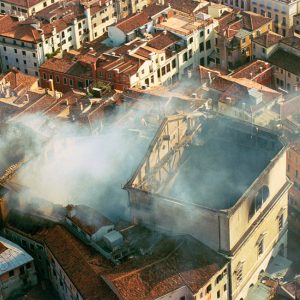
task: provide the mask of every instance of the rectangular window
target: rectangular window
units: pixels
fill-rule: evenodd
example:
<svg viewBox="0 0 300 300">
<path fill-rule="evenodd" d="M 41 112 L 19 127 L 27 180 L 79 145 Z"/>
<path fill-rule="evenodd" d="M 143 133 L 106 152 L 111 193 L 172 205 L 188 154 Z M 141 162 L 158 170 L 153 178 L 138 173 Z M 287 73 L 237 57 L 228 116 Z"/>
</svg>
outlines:
<svg viewBox="0 0 300 300">
<path fill-rule="evenodd" d="M 176 59 L 173 59 L 172 62 L 172 68 L 176 68 Z"/>
<path fill-rule="evenodd" d="M 202 42 L 199 44 L 199 48 L 200 52 L 204 51 L 204 42 Z"/>
<path fill-rule="evenodd" d="M 206 43 L 206 50 L 212 49 L 211 48 L 211 42 L 209 39 Z"/>
<path fill-rule="evenodd" d="M 56 82 L 59 83 L 60 81 L 60 80 L 59 76 L 56 76 Z"/>
<path fill-rule="evenodd" d="M 72 86 L 73 86 L 73 80 L 71 79 L 69 79 L 69 85 Z"/>
<path fill-rule="evenodd" d="M 236 276 L 237 286 L 239 286 L 243 279 L 243 267 L 242 263 L 240 263 L 237 268 L 236 272 Z"/>
<path fill-rule="evenodd" d="M 67 80 L 64 76 L 63 81 L 64 85 L 68 84 L 67 83 Z"/>
<path fill-rule="evenodd" d="M 258 246 L 258 256 L 262 255 L 264 250 L 264 239 L 263 238 L 259 241 Z"/>
<path fill-rule="evenodd" d="M 183 61 L 186 62 L 188 60 L 187 53 L 186 51 L 183 55 Z"/>
<path fill-rule="evenodd" d="M 281 231 L 283 227 L 283 215 L 282 213 L 279 217 L 278 225 L 279 231 Z"/>
<path fill-rule="evenodd" d="M 22 51 L 22 55 L 25 56 L 26 54 L 26 52 L 24 51 Z"/>
</svg>

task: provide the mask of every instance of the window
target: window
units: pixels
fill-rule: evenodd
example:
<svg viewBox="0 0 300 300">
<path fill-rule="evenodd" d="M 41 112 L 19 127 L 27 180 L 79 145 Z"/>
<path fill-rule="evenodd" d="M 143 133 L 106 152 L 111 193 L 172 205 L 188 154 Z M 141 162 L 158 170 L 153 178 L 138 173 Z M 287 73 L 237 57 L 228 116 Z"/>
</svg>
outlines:
<svg viewBox="0 0 300 300">
<path fill-rule="evenodd" d="M 23 62 L 26 66 L 27 62 L 26 59 L 25 61 L 24 59 Z"/>
<path fill-rule="evenodd" d="M 67 83 L 67 78 L 64 77 L 63 80 L 64 85 L 68 84 Z"/>
<path fill-rule="evenodd" d="M 225 283 L 224 286 L 223 290 L 226 291 L 227 289 L 227 285 Z"/>
<path fill-rule="evenodd" d="M 20 273 L 21 275 L 25 273 L 25 271 L 24 266 L 21 266 L 20 269 Z"/>
<path fill-rule="evenodd" d="M 281 231 L 283 227 L 284 216 L 283 213 L 281 213 L 278 219 L 278 227 L 279 231 Z"/>
<path fill-rule="evenodd" d="M 17 57 L 16 60 L 17 64 L 19 61 Z"/>
<path fill-rule="evenodd" d="M 9 271 L 9 277 L 13 277 L 14 275 L 14 270 L 10 270 L 12 271 Z"/>
<path fill-rule="evenodd" d="M 9 57 L 5 56 L 5 60 L 8 60 L 8 58 Z"/>
<path fill-rule="evenodd" d="M 211 42 L 209 39 L 206 43 L 206 50 L 209 50 L 211 47 Z"/>
<path fill-rule="evenodd" d="M 26 69 L 24 70 L 25 74 L 28 74 L 28 70 Z"/>
<path fill-rule="evenodd" d="M 211 284 L 209 284 L 206 289 L 206 293 L 210 293 L 210 292 L 212 288 Z"/>
<path fill-rule="evenodd" d="M 26 52 L 24 51 L 22 51 L 22 55 L 25 56 L 26 54 Z"/>
<path fill-rule="evenodd" d="M 60 79 L 58 75 L 56 75 L 56 82 L 59 83 L 60 81 Z"/>
<path fill-rule="evenodd" d="M 4 45 L 3 50 L 6 51 L 6 47 Z"/>
<path fill-rule="evenodd" d="M 69 85 L 72 86 L 73 86 L 73 80 L 71 79 L 69 79 Z"/>
<path fill-rule="evenodd" d="M 37 63 L 34 63 L 34 67 L 37 67 Z"/>
<path fill-rule="evenodd" d="M 204 44 L 202 41 L 199 45 L 199 48 L 200 52 L 204 51 Z"/>
<path fill-rule="evenodd" d="M 258 256 L 261 256 L 263 254 L 264 250 L 264 237 L 262 236 L 259 240 L 257 246 L 258 244 Z"/>
<path fill-rule="evenodd" d="M 183 60 L 184 62 L 187 61 L 187 53 L 186 51 L 183 55 Z"/>
<path fill-rule="evenodd" d="M 45 3 L 44 1 L 43 6 L 46 7 L 47 5 L 46 1 Z"/>
<path fill-rule="evenodd" d="M 32 55 L 35 59 L 36 55 L 35 52 L 34 54 L 33 52 Z"/>
<path fill-rule="evenodd" d="M 192 42 L 193 44 L 193 38 L 192 36 L 189 40 L 190 45 Z"/>
<path fill-rule="evenodd" d="M 176 59 L 173 59 L 172 62 L 172 68 L 176 68 Z"/>
<path fill-rule="evenodd" d="M 221 298 L 220 297 L 220 290 L 218 290 L 217 293 L 217 299 Z"/>
<path fill-rule="evenodd" d="M 17 53 L 17 49 L 14 49 L 14 53 Z"/>
<path fill-rule="evenodd" d="M 295 173 L 295 177 L 298 178 L 298 170 L 296 170 Z"/>
<path fill-rule="evenodd" d="M 243 279 L 243 263 L 240 262 L 237 267 L 235 272 L 236 274 L 237 287 L 238 286 L 239 286 Z"/>
<path fill-rule="evenodd" d="M 200 31 L 200 37 L 203 37 L 204 35 L 204 31 Z"/>
<path fill-rule="evenodd" d="M 287 167 L 287 172 L 290 172 L 290 164 L 288 164 Z"/>
<path fill-rule="evenodd" d="M 184 296 L 180 297 L 180 300 L 186 300 L 186 298 L 187 297 Z"/>
</svg>

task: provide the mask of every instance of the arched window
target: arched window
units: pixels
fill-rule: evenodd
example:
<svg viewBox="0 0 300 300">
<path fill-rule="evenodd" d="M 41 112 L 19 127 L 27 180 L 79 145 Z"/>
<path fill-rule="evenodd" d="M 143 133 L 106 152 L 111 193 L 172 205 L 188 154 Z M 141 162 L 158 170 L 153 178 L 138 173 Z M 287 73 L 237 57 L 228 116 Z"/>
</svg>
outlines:
<svg viewBox="0 0 300 300">
<path fill-rule="evenodd" d="M 269 190 L 268 186 L 265 185 L 260 188 L 255 197 L 252 201 L 249 211 L 249 221 L 255 213 L 260 209 L 262 205 L 266 200 L 269 196 Z"/>
</svg>

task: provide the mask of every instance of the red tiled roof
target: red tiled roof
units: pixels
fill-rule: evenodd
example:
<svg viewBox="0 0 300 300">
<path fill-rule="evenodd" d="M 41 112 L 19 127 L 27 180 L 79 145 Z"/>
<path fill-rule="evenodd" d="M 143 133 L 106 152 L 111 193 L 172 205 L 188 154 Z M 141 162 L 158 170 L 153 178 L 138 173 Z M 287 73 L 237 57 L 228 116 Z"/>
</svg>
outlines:
<svg viewBox="0 0 300 300">
<path fill-rule="evenodd" d="M 170 4 L 171 8 L 185 13 L 190 15 L 191 13 L 192 15 L 200 4 L 200 2 L 191 0 L 167 0 L 166 3 Z"/>
<path fill-rule="evenodd" d="M 165 33 L 167 34 L 162 33 L 158 34 L 151 39 L 147 44 L 148 46 L 158 50 L 163 50 L 167 48 L 176 43 L 179 39 L 178 37 L 173 34 L 169 32 Z"/>
<path fill-rule="evenodd" d="M 142 12 L 133 15 L 125 19 L 120 21 L 116 26 L 118 28 L 124 32 L 124 33 L 128 33 L 133 31 L 145 25 L 149 22 L 149 17 L 147 13 L 146 12 Z"/>
<path fill-rule="evenodd" d="M 2 2 L 8 3 L 14 5 L 20 6 L 22 7 L 29 8 L 41 2 L 44 2 L 41 0 L 3 0 Z"/>
<path fill-rule="evenodd" d="M 6 15 L 6 16 L 0 19 L 0 36 L 5 37 L 7 37 L 19 40 L 26 42 L 31 42 L 35 43 L 41 39 L 40 34 L 35 28 L 28 24 L 23 24 L 19 22 L 14 18 L 8 15 Z"/>
<path fill-rule="evenodd" d="M 66 229 L 60 225 L 55 225 L 53 228 L 49 229 L 44 238 L 45 244 L 74 285 L 85 300 L 112 300 L 117 299 L 115 296 L 103 281 L 100 276 L 103 272 L 107 271 L 112 267 L 110 263 L 100 255 L 96 253 L 81 242 L 70 233 Z"/>
<path fill-rule="evenodd" d="M 13 89 L 15 89 L 22 85 L 22 87 L 27 87 L 25 88 L 30 89 L 38 80 L 38 78 L 23 73 L 15 69 L 13 69 L 0 78 L 0 80 L 3 80 L 4 79 L 5 81 L 10 83 L 10 87 Z"/>
<path fill-rule="evenodd" d="M 147 6 L 142 12 L 130 16 L 122 20 L 116 24 L 116 27 L 123 31 L 124 33 L 128 33 L 143 26 L 147 24 L 153 16 L 163 12 L 169 6 L 154 4 Z"/>
<path fill-rule="evenodd" d="M 242 19 L 243 21 L 243 28 L 250 31 L 253 31 L 258 29 L 264 25 L 272 21 L 272 19 L 249 11 L 248 11 L 241 12 L 241 13 L 243 17 Z"/>
<path fill-rule="evenodd" d="M 151 300 L 156 299 L 173 291 L 183 286 L 187 286 L 194 294 L 210 280 L 219 270 L 225 266 L 226 261 L 219 255 L 191 237 L 185 237 L 185 239 L 180 241 L 169 240 L 165 239 L 156 246 L 159 250 L 154 249 L 152 255 L 138 258 L 131 262 L 125 263 L 111 270 L 101 277 L 110 285 L 123 300 Z M 166 251 L 169 247 L 170 251 Z"/>
<path fill-rule="evenodd" d="M 261 35 L 256 37 L 253 41 L 258 44 L 262 45 L 263 47 L 268 48 L 280 42 L 282 38 L 282 36 L 278 34 L 271 31 L 269 31 Z"/>
<path fill-rule="evenodd" d="M 246 78 L 251 79 L 255 77 L 261 73 L 263 71 L 269 68 L 270 66 L 271 65 L 267 62 L 260 60 L 256 60 L 256 61 L 248 63 L 249 64 L 244 65 L 239 68 L 235 70 L 233 74 L 231 74 L 231 77 L 236 78 Z"/>
</svg>

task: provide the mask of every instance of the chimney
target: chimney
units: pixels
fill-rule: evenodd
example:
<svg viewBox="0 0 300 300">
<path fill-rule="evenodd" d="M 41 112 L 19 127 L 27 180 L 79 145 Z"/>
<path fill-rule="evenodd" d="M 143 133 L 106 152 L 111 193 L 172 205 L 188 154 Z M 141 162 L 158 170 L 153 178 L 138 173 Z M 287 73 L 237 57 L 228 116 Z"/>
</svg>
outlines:
<svg viewBox="0 0 300 300">
<path fill-rule="evenodd" d="M 95 81 L 97 75 L 96 72 L 97 69 L 96 64 L 94 61 L 91 65 L 92 73 L 92 77 Z"/>
<path fill-rule="evenodd" d="M 208 74 L 210 85 L 212 82 L 211 72 L 209 70 Z"/>
<path fill-rule="evenodd" d="M 53 79 L 49 79 L 49 89 L 52 93 L 54 90 L 54 86 Z"/>
</svg>

